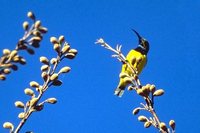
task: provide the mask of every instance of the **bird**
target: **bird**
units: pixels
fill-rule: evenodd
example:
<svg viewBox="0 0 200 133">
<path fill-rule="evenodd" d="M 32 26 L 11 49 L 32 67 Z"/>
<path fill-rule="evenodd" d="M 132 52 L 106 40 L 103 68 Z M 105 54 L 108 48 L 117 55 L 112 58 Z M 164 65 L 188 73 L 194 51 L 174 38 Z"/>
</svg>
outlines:
<svg viewBox="0 0 200 133">
<path fill-rule="evenodd" d="M 139 75 L 142 71 L 145 66 L 146 66 L 147 62 L 147 55 L 149 51 L 149 43 L 145 38 L 141 37 L 139 33 L 133 29 L 132 30 L 136 35 L 138 38 L 139 43 L 137 47 L 135 49 L 131 49 L 128 53 L 126 57 L 126 61 L 130 64 L 132 68 L 137 71 L 137 75 Z M 121 98 L 124 93 L 125 89 L 129 84 L 130 86 L 130 82 L 125 82 L 124 77 L 120 77 L 120 80 L 118 85 L 114 92 L 114 95 L 116 95 Z M 124 73 L 132 77 L 133 73 L 130 69 L 126 63 L 123 63 L 121 71 L 121 73 Z M 140 58 L 141 59 L 138 63 L 136 60 L 133 64 L 131 63 L 133 59 L 133 58 L 138 59 Z"/>
</svg>

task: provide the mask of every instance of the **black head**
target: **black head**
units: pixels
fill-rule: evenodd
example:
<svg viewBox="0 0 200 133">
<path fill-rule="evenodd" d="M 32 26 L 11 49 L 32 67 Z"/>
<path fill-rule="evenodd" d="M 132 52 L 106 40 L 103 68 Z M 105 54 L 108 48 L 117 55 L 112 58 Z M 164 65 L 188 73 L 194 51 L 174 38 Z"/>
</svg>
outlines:
<svg viewBox="0 0 200 133">
<path fill-rule="evenodd" d="M 139 42 L 138 47 L 141 48 L 144 53 L 147 54 L 149 50 L 149 42 L 144 38 L 140 36 L 138 32 L 133 29 L 132 30 L 137 36 L 139 40 Z"/>
</svg>

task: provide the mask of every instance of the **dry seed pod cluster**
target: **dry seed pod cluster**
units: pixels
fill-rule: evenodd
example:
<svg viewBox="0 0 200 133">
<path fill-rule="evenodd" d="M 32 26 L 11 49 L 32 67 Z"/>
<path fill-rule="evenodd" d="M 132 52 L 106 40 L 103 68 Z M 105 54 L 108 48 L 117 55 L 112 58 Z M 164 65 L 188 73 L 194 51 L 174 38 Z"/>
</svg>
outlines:
<svg viewBox="0 0 200 133">
<path fill-rule="evenodd" d="M 25 21 L 23 24 L 23 28 L 25 31 L 24 36 L 20 39 L 19 40 L 15 49 L 13 50 L 5 49 L 3 50 L 3 54 L 0 58 L 0 80 L 4 80 L 6 79 L 6 75 L 10 73 L 12 69 L 13 70 L 16 71 L 18 68 L 16 64 L 22 64 L 22 65 L 26 64 L 26 60 L 21 56 L 18 54 L 20 50 L 25 50 L 30 54 L 34 54 L 34 52 L 33 48 L 38 48 L 40 45 L 41 40 L 43 39 L 43 35 L 47 32 L 47 28 L 46 28 L 41 25 L 41 21 L 37 20 L 36 19 L 35 15 L 31 12 L 28 12 L 27 15 L 32 21 L 30 25 L 28 21 Z"/>
<path fill-rule="evenodd" d="M 142 86 L 138 77 L 138 71 L 131 67 L 131 65 L 135 64 L 140 64 L 140 63 L 142 60 L 142 58 L 135 58 L 133 57 L 130 61 L 130 62 L 127 61 L 125 56 L 121 53 L 121 45 L 117 45 L 115 50 L 114 48 L 113 48 L 105 42 L 103 42 L 105 41 L 101 38 L 97 40 L 96 44 L 99 44 L 105 48 L 114 52 L 114 56 L 113 54 L 112 57 L 116 57 L 119 61 L 128 66 L 128 70 L 129 72 L 128 74 L 123 72 L 120 73 L 119 77 L 125 80 L 123 81 L 128 84 L 128 90 L 135 90 L 139 96 L 143 97 L 143 100 L 144 98 L 146 104 L 141 103 L 142 107 L 138 107 L 133 110 L 133 114 L 136 115 L 142 110 L 148 111 L 153 116 L 148 118 L 148 117 L 141 115 L 138 118 L 139 121 L 144 123 L 144 127 L 147 128 L 148 128 L 152 125 L 156 128 L 162 133 L 175 133 L 175 122 L 174 120 L 170 120 L 169 124 L 170 128 L 171 129 L 167 128 L 166 124 L 160 121 L 155 111 L 154 106 L 154 97 L 162 96 L 164 94 L 164 90 L 162 89 L 158 89 L 157 91 L 155 85 L 152 85 L 148 84 L 144 86 Z"/>
<path fill-rule="evenodd" d="M 63 59 L 73 59 L 77 54 L 77 50 L 75 49 L 71 49 L 69 44 L 65 41 L 64 36 L 60 36 L 57 40 L 55 37 L 51 37 L 50 41 L 53 43 L 53 47 L 56 53 L 57 53 L 57 57 L 55 58 L 49 59 L 45 56 L 41 56 L 39 60 L 42 64 L 41 69 L 41 75 L 44 81 L 43 85 L 35 81 L 31 81 L 29 84 L 31 88 L 25 88 L 24 91 L 25 95 L 26 95 L 31 99 L 24 103 L 21 101 L 16 101 L 15 104 L 16 107 L 22 109 L 22 111 L 18 114 L 18 118 L 22 120 L 21 121 L 17 127 L 15 129 L 14 133 L 17 133 L 21 128 L 29 117 L 33 112 L 37 112 L 43 110 L 45 104 L 53 104 L 57 103 L 57 99 L 53 97 L 49 98 L 46 99 L 41 102 L 42 95 L 46 92 L 49 87 L 53 85 L 55 86 L 59 86 L 63 83 L 62 82 L 59 78 L 61 74 L 65 74 L 69 72 L 71 68 L 69 66 L 65 66 L 59 69 L 58 68 L 59 62 L 60 64 Z M 4 128 L 14 129 L 14 126 L 11 128 L 10 124 L 7 123 L 8 126 L 4 126 Z"/>
</svg>

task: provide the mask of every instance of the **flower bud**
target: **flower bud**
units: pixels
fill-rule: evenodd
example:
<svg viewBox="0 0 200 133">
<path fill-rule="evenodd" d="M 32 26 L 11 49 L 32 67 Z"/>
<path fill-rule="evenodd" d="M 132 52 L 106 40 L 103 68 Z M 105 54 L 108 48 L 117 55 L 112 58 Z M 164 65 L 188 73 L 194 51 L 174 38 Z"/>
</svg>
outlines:
<svg viewBox="0 0 200 133">
<path fill-rule="evenodd" d="M 69 53 L 73 53 L 75 55 L 79 52 L 75 49 L 71 49 L 70 48 Z"/>
<path fill-rule="evenodd" d="M 138 120 L 141 122 L 147 122 L 148 121 L 147 117 L 141 115 L 141 116 L 138 117 Z"/>
<path fill-rule="evenodd" d="M 65 39 L 63 35 L 61 35 L 58 40 L 60 42 L 58 43 L 63 43 Z"/>
<path fill-rule="evenodd" d="M 68 53 L 64 56 L 69 59 L 73 59 L 75 56 L 76 55 L 72 53 Z"/>
<path fill-rule="evenodd" d="M 40 62 L 45 64 L 48 65 L 49 63 L 49 61 L 46 57 L 42 56 L 40 58 Z"/>
<path fill-rule="evenodd" d="M 144 127 L 147 128 L 148 128 L 153 124 L 149 121 L 148 121 L 144 123 Z"/>
<path fill-rule="evenodd" d="M 61 48 L 60 44 L 57 43 L 53 45 L 55 46 L 53 47 L 55 51 L 59 53 L 60 52 L 60 48 Z"/>
<path fill-rule="evenodd" d="M 56 58 L 52 58 L 50 61 L 50 63 L 54 65 L 56 62 L 57 64 L 57 59 Z"/>
<path fill-rule="evenodd" d="M 39 28 L 41 25 L 41 21 L 38 20 L 36 21 L 34 26 L 36 27 L 34 28 Z"/>
<path fill-rule="evenodd" d="M 155 85 L 151 85 L 150 88 L 150 90 L 153 94 L 155 91 Z"/>
<path fill-rule="evenodd" d="M 149 95 L 150 91 L 149 87 L 145 86 L 142 86 L 142 90 L 145 94 L 147 97 Z"/>
<path fill-rule="evenodd" d="M 47 80 L 48 76 L 49 75 L 45 72 L 42 72 L 41 76 L 44 80 L 45 82 Z"/>
<path fill-rule="evenodd" d="M 35 81 L 31 81 L 30 84 L 31 87 L 38 88 L 39 86 L 39 84 Z"/>
<path fill-rule="evenodd" d="M 5 122 L 3 125 L 3 128 L 9 129 L 13 129 L 14 128 L 13 124 L 9 122 Z"/>
<path fill-rule="evenodd" d="M 15 104 L 16 107 L 20 108 L 24 108 L 24 103 L 20 101 L 16 101 Z"/>
<path fill-rule="evenodd" d="M 160 90 L 156 90 L 153 94 L 153 96 L 160 96 L 164 94 L 164 90 L 162 89 L 158 89 Z"/>
<path fill-rule="evenodd" d="M 64 68 L 60 69 L 59 73 L 67 73 L 72 69 L 70 67 L 66 66 L 67 67 L 62 67 Z"/>
<path fill-rule="evenodd" d="M 10 57 L 11 58 L 12 58 L 16 56 L 17 54 L 17 50 L 13 50 L 12 52 L 11 50 Z"/>
<path fill-rule="evenodd" d="M 33 42 L 39 42 L 43 39 L 42 38 L 38 36 L 35 36 L 33 37 L 28 41 Z M 35 47 L 37 47 L 36 45 Z"/>
<path fill-rule="evenodd" d="M 55 98 L 49 98 L 45 101 L 52 104 L 53 104 L 57 103 L 57 99 Z"/>
<path fill-rule="evenodd" d="M 167 127 L 165 123 L 163 122 L 160 123 L 160 128 L 165 131 L 167 131 Z"/>
<path fill-rule="evenodd" d="M 57 73 L 53 73 L 55 74 L 51 75 L 50 80 L 53 81 L 58 79 L 58 74 Z"/>
<path fill-rule="evenodd" d="M 135 108 L 132 113 L 135 115 L 137 115 L 139 113 L 140 109 L 141 108 Z"/>
<path fill-rule="evenodd" d="M 18 114 L 18 118 L 23 119 L 25 115 L 25 114 L 26 113 L 22 112 Z"/>
<path fill-rule="evenodd" d="M 34 91 L 29 88 L 26 88 L 24 91 L 25 94 L 31 96 L 35 95 L 34 94 Z"/>
<path fill-rule="evenodd" d="M 62 49 L 63 50 L 61 50 L 63 54 L 67 53 L 70 49 L 70 45 L 66 44 L 65 44 Z"/>
<path fill-rule="evenodd" d="M 48 29 L 44 27 L 40 26 L 38 29 L 40 32 L 44 34 L 47 33 Z"/>
<path fill-rule="evenodd" d="M 41 71 L 47 71 L 49 69 L 49 65 L 42 65 L 41 67 Z"/>
<path fill-rule="evenodd" d="M 170 120 L 169 124 L 172 129 L 175 130 L 175 121 L 174 120 Z"/>
<path fill-rule="evenodd" d="M 12 71 L 11 70 L 7 68 L 5 68 L 4 70 L 3 68 L 3 73 L 8 74 Z"/>
<path fill-rule="evenodd" d="M 6 55 L 10 54 L 12 52 L 8 49 L 3 49 L 3 54 Z"/>
<path fill-rule="evenodd" d="M 51 37 L 50 40 L 51 43 L 56 44 L 58 43 L 57 38 L 55 37 Z"/>
<path fill-rule="evenodd" d="M 32 98 L 30 101 L 30 106 L 33 106 L 37 104 L 38 100 L 38 98 Z"/>
<path fill-rule="evenodd" d="M 6 76 L 2 74 L 0 74 L 0 80 L 5 80 L 6 78 Z"/>
<path fill-rule="evenodd" d="M 27 31 L 29 27 L 29 24 L 26 20 L 23 24 L 23 28 L 26 32 Z"/>
<path fill-rule="evenodd" d="M 27 14 L 27 16 L 33 20 L 35 20 L 35 14 L 34 16 L 33 12 L 29 11 Z"/>
<path fill-rule="evenodd" d="M 142 89 L 137 89 L 137 94 L 139 94 L 141 96 L 147 97 L 147 96 L 143 91 Z"/>
</svg>

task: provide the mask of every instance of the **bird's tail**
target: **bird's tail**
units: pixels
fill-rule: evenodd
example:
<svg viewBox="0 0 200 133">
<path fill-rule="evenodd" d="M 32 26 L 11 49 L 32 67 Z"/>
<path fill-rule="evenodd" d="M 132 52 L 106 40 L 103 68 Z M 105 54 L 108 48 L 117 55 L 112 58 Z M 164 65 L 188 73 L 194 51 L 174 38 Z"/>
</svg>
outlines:
<svg viewBox="0 0 200 133">
<path fill-rule="evenodd" d="M 124 93 L 125 88 L 121 88 L 119 87 L 115 89 L 114 95 L 117 95 L 118 97 L 122 97 L 122 96 Z"/>
</svg>

